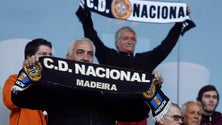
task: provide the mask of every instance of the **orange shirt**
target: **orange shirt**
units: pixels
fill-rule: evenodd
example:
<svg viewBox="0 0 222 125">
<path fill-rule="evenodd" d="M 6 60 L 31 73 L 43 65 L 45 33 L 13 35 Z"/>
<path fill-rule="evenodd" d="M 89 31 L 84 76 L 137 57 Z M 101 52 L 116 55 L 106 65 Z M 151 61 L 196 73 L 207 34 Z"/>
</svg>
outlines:
<svg viewBox="0 0 222 125">
<path fill-rule="evenodd" d="M 10 76 L 9 77 L 6 81 L 3 88 L 3 101 L 6 107 L 11 111 L 10 114 L 10 125 L 47 125 L 45 117 L 42 111 L 43 110 L 34 110 L 23 108 L 17 107 L 19 106 L 14 105 L 11 99 L 11 88 L 14 84 L 18 76 L 17 74 L 14 74 Z"/>
</svg>

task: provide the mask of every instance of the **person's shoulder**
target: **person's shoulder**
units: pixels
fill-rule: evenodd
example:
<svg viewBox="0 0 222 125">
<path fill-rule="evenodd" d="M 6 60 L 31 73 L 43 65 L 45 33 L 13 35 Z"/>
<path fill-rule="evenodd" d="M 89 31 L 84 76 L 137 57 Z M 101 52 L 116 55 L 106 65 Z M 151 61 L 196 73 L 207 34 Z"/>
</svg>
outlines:
<svg viewBox="0 0 222 125">
<path fill-rule="evenodd" d="M 14 83 L 16 80 L 18 76 L 18 74 L 13 74 L 11 75 L 6 79 L 5 84 Z"/>
<path fill-rule="evenodd" d="M 215 112 L 218 114 L 218 118 L 216 122 L 216 125 L 222 125 L 222 112 Z"/>
<path fill-rule="evenodd" d="M 13 74 L 9 76 L 5 81 L 3 88 L 5 90 L 7 90 L 13 86 L 18 76 L 17 74 Z"/>
<path fill-rule="evenodd" d="M 19 74 L 12 74 L 10 75 L 9 76 L 7 79 L 9 80 L 10 79 L 17 79 L 18 75 Z"/>
<path fill-rule="evenodd" d="M 18 75 L 19 74 L 12 74 L 8 77 L 12 77 L 12 78 L 16 77 L 17 79 Z"/>
<path fill-rule="evenodd" d="M 215 114 L 220 115 L 222 116 L 222 112 L 216 111 L 215 110 Z"/>
<path fill-rule="evenodd" d="M 222 112 L 215 111 L 213 115 L 218 118 L 222 120 Z"/>
<path fill-rule="evenodd" d="M 218 112 L 221 118 L 222 120 L 222 112 Z"/>
</svg>

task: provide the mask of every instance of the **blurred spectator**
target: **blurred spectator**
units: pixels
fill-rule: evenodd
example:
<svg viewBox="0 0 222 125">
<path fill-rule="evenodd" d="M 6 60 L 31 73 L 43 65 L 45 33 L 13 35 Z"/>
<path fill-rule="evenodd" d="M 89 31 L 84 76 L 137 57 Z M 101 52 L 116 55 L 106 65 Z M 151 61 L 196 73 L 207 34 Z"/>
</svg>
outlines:
<svg viewBox="0 0 222 125">
<path fill-rule="evenodd" d="M 197 100 L 198 101 L 201 103 L 202 107 L 202 116 L 201 125 L 222 125 L 222 115 L 221 113 L 216 111 L 216 109 L 219 103 L 219 94 L 215 86 L 211 85 L 206 85 L 199 90 Z"/>
<path fill-rule="evenodd" d="M 200 125 L 201 120 L 202 116 L 201 109 L 201 104 L 197 102 L 191 101 L 187 101 L 189 102 L 184 103 L 181 108 L 182 113 L 183 117 L 183 125 Z"/>
</svg>

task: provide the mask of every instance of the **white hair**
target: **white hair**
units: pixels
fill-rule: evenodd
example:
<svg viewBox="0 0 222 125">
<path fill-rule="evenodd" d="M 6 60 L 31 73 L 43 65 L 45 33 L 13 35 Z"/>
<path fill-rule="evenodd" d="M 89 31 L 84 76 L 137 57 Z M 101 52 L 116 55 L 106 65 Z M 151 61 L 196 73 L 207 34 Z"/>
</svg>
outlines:
<svg viewBox="0 0 222 125">
<path fill-rule="evenodd" d="M 94 56 L 96 51 L 95 46 L 91 40 L 85 37 L 81 37 L 83 38 L 79 38 L 74 40 L 69 44 L 67 52 L 67 55 L 72 55 L 73 51 L 74 46 L 75 48 L 75 43 L 78 41 L 84 41 L 88 42 L 92 45 L 93 49 L 93 55 L 94 53 Z"/>
</svg>

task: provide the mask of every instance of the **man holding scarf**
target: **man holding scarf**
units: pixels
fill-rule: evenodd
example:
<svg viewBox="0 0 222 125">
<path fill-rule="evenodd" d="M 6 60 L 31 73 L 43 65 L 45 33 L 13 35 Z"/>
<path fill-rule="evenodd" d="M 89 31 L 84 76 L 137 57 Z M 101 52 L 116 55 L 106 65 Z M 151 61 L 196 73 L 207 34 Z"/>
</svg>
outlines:
<svg viewBox="0 0 222 125">
<path fill-rule="evenodd" d="M 96 56 L 100 64 L 115 66 L 132 69 L 139 70 L 147 72 L 151 74 L 156 67 L 167 57 L 176 44 L 180 36 L 185 32 L 183 29 L 188 30 L 183 27 L 183 22 L 176 23 L 171 29 L 168 34 L 166 38 L 161 42 L 162 43 L 153 49 L 153 50 L 141 53 L 134 54 L 134 51 L 137 40 L 136 33 L 132 28 L 128 27 L 123 27 L 118 30 L 115 35 L 115 40 L 116 50 L 108 47 L 104 45 L 104 44 L 98 36 L 96 31 L 93 26 L 92 18 L 91 17 L 91 13 L 88 8 L 79 7 L 76 13 L 79 19 L 83 26 L 84 32 L 84 36 L 92 40 L 96 47 Z M 119 100 L 122 105 L 121 107 L 126 107 L 126 109 L 121 108 L 118 110 L 123 110 L 124 114 L 119 114 L 120 119 L 117 121 L 124 121 L 117 124 L 119 125 L 134 124 L 143 125 L 147 124 L 146 120 L 148 116 L 150 110 L 147 104 L 140 98 L 130 98 L 123 100 Z M 187 12 L 190 13 L 189 7 Z M 130 119 L 133 117 L 135 119 Z"/>
</svg>

